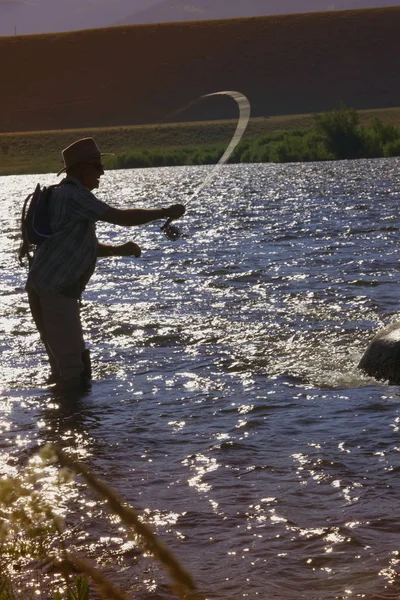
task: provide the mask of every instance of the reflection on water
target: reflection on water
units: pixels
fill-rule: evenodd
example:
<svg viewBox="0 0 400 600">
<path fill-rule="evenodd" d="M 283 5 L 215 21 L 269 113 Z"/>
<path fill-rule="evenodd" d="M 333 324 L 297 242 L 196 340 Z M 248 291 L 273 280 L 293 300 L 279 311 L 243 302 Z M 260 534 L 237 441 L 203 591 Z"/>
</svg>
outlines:
<svg viewBox="0 0 400 600">
<path fill-rule="evenodd" d="M 399 594 L 399 389 L 378 383 L 357 371 L 358 361 L 376 327 L 398 320 L 398 163 L 397 159 L 299 165 L 237 165 L 224 168 L 212 185 L 193 201 L 182 224 L 185 237 L 171 244 L 154 224 L 131 231 L 99 223 L 99 238 L 105 242 L 122 243 L 130 236 L 144 248 L 142 258 L 101 259 L 85 295 L 82 314 L 87 339 L 92 350 L 95 380 L 91 393 L 73 403 L 60 401 L 42 386 L 48 370 L 29 313 L 24 291 L 24 272 L 16 266 L 17 216 L 21 200 L 38 180 L 35 176 L 1 178 L 3 210 L 1 216 L 1 370 L 0 463 L 3 475 L 18 474 L 46 441 L 56 442 L 114 488 L 137 509 L 193 575 L 200 589 L 210 598 L 264 598 L 326 600 L 345 598 L 397 598 Z M 161 567 L 142 554 L 100 499 L 78 478 L 69 487 L 59 506 L 66 514 L 67 539 L 73 548 L 96 560 L 129 593 L 143 599 L 169 598 L 168 579 Z M 159 205 L 186 200 L 208 171 L 206 167 L 108 172 L 98 196 L 119 206 Z M 52 175 L 40 179 L 44 184 L 53 182 Z M 54 472 L 47 474 L 49 488 Z"/>
</svg>

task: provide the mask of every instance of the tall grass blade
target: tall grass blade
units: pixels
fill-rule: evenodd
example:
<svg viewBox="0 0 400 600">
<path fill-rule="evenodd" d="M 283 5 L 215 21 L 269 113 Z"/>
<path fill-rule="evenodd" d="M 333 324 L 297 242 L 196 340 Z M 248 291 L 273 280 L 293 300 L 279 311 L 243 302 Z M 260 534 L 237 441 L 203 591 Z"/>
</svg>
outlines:
<svg viewBox="0 0 400 600">
<path fill-rule="evenodd" d="M 156 537 L 148 525 L 142 522 L 135 510 L 120 498 L 115 491 L 102 481 L 95 477 L 85 466 L 66 455 L 62 450 L 56 447 L 52 447 L 61 465 L 81 475 L 90 487 L 106 500 L 111 511 L 118 515 L 123 523 L 135 532 L 139 537 L 146 550 L 162 563 L 177 585 L 174 588 L 184 600 L 192 599 L 201 600 L 202 596 L 196 592 L 196 587 L 192 577 L 180 564 L 178 560 L 168 548 L 161 542 Z M 74 561 L 80 561 L 81 559 L 74 557 Z"/>
</svg>

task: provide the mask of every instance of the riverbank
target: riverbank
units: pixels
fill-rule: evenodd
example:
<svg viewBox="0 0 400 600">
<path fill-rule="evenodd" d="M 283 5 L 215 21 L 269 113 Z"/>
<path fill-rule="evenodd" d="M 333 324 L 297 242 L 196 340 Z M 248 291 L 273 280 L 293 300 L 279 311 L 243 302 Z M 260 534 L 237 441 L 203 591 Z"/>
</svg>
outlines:
<svg viewBox="0 0 400 600">
<path fill-rule="evenodd" d="M 79 137 L 94 136 L 103 151 L 115 153 L 115 157 L 106 157 L 105 162 L 107 168 L 125 168 L 170 165 L 197 164 L 211 164 L 216 162 L 231 138 L 236 126 L 236 119 L 216 121 L 139 126 L 80 129 L 0 134 L 0 175 L 28 174 L 57 172 L 60 167 L 60 150 Z M 330 158 L 319 144 L 312 151 L 317 114 L 304 114 L 251 119 L 242 142 L 238 147 L 231 160 L 235 162 L 279 162 L 296 161 L 296 152 L 299 160 L 321 160 Z M 386 126 L 396 128 L 400 127 L 400 108 L 357 111 L 358 125 L 362 128 L 368 128 L 378 120 Z M 301 144 L 303 151 L 299 153 Z"/>
</svg>

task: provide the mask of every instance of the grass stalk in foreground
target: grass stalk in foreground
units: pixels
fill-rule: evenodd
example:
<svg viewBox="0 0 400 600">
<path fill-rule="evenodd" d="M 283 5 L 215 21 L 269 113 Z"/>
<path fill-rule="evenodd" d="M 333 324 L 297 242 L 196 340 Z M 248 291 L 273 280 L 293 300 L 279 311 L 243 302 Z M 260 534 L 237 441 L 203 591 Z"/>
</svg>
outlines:
<svg viewBox="0 0 400 600">
<path fill-rule="evenodd" d="M 115 491 L 102 481 L 97 478 L 83 465 L 74 460 L 68 456 L 60 449 L 56 447 L 51 447 L 54 451 L 61 465 L 81 475 L 90 487 L 106 500 L 111 511 L 120 517 L 121 521 L 135 533 L 139 537 L 141 542 L 149 553 L 162 563 L 170 574 L 175 583 L 174 591 L 179 594 L 182 600 L 201 600 L 202 596 L 197 593 L 194 581 L 191 575 L 182 567 L 177 559 L 169 549 L 160 541 L 156 537 L 148 525 L 142 522 L 134 509 L 128 505 L 119 497 Z M 84 568 L 84 564 L 81 562 L 76 566 L 82 566 L 87 574 L 92 577 L 92 574 Z M 75 559 L 71 559 L 72 564 Z"/>
<path fill-rule="evenodd" d="M 73 485 L 73 474 L 81 475 L 90 489 L 106 501 L 111 512 L 118 516 L 127 531 L 131 531 L 148 554 L 157 559 L 168 572 L 172 580 L 169 589 L 183 600 L 205 600 L 197 591 L 193 578 L 182 566 L 170 550 L 158 540 L 149 526 L 143 522 L 135 510 L 119 497 L 115 491 L 96 477 L 83 465 L 70 457 L 62 450 L 52 445 L 43 448 L 39 456 L 33 457 L 22 471 L 14 476 L 0 478 L 0 600 L 32 600 L 38 596 L 53 600 L 89 600 L 89 579 L 103 600 L 130 600 L 126 593 L 101 572 L 96 565 L 69 549 L 65 529 L 64 519 L 57 514 L 61 509 L 66 512 L 68 496 L 59 484 Z M 22 575 L 22 565 L 33 565 L 37 579 L 22 587 L 13 576 L 14 572 Z M 45 567 L 57 574 L 58 580 L 51 584 L 47 571 L 41 571 Z M 51 486 L 51 506 L 48 499 L 49 484 L 52 480 L 56 486 Z M 53 465 L 58 462 L 60 466 L 54 473 Z M 61 585 L 60 576 L 65 581 Z"/>
</svg>

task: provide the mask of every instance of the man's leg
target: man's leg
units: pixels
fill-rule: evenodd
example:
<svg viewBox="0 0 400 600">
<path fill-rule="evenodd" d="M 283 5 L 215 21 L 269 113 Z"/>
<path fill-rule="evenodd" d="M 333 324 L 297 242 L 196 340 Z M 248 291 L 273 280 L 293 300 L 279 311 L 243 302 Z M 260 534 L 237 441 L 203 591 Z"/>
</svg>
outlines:
<svg viewBox="0 0 400 600">
<path fill-rule="evenodd" d="M 42 342 L 43 342 L 49 361 L 51 373 L 47 381 L 49 383 L 55 383 L 59 379 L 60 375 L 56 358 L 52 353 L 46 339 L 45 331 L 39 296 L 33 287 L 28 287 L 28 297 L 30 308 L 34 322 L 39 333 Z"/>
<path fill-rule="evenodd" d="M 59 375 L 59 380 L 61 384 L 78 381 L 84 371 L 84 365 L 82 357 L 85 347 L 79 311 L 79 301 L 74 298 L 37 288 L 36 291 L 40 304 L 42 324 L 46 343 L 57 364 Z"/>
</svg>

